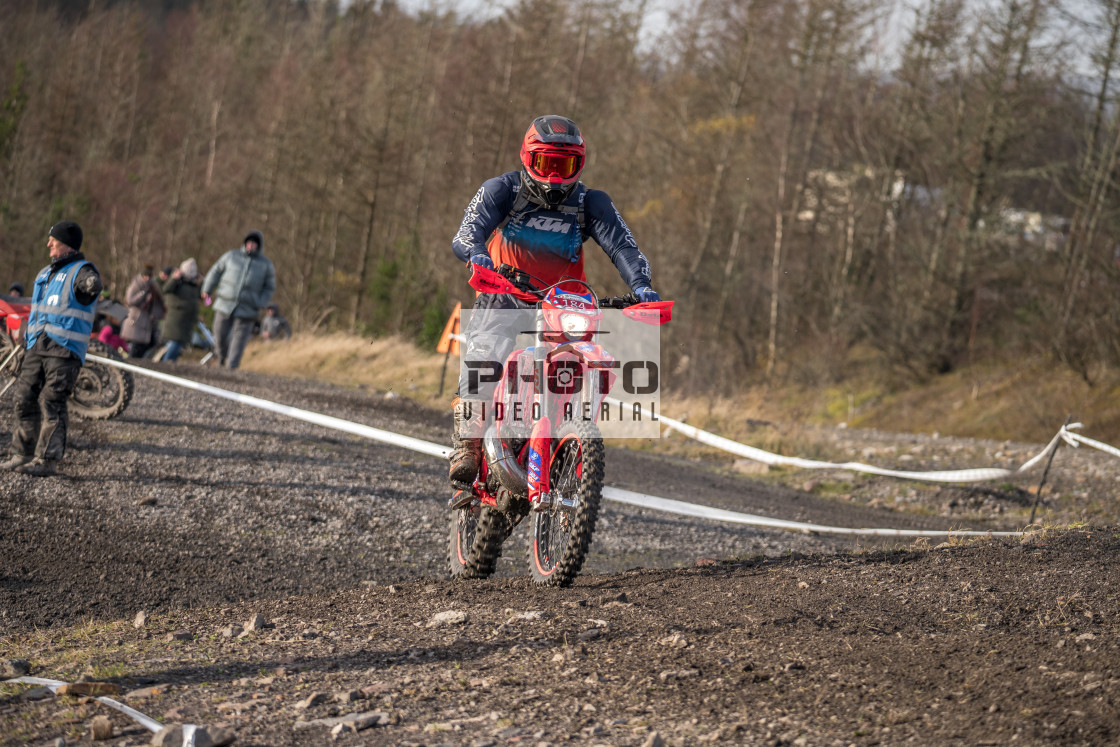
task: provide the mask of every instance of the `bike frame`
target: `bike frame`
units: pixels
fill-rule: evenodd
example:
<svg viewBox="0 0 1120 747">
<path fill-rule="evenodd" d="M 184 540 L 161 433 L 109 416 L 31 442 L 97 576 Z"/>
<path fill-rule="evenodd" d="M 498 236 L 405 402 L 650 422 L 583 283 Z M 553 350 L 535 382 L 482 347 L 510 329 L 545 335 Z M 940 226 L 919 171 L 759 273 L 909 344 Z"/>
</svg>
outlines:
<svg viewBox="0 0 1120 747">
<path fill-rule="evenodd" d="M 491 403 L 497 420 L 486 433 L 505 442 L 525 441 L 514 458 L 525 475 L 527 494 L 531 506 L 537 510 L 551 505 L 549 478 L 551 470 L 554 425 L 577 416 L 597 423 L 601 405 L 617 378 L 611 367 L 614 357 L 595 341 L 602 315 L 596 294 L 584 281 L 566 280 L 542 291 L 529 291 L 515 285 L 500 273 L 475 266 L 470 283 L 478 292 L 505 293 L 536 305 L 534 346 L 513 351 L 507 358 Z M 633 304 L 622 310 L 628 317 L 649 324 L 662 324 L 670 320 L 673 301 Z M 565 309 L 589 316 L 588 328 L 578 339 L 570 339 L 558 328 L 560 315 Z M 488 488 L 489 459 L 484 457 L 473 490 L 483 505 L 497 506 L 497 498 Z M 584 386 L 565 388 L 558 379 L 560 371 L 578 371 Z M 511 416 L 518 407 L 520 416 L 527 412 L 531 426 L 528 431 Z M 587 290 L 587 295 L 561 290 L 564 285 L 578 284 Z M 522 367 L 531 360 L 532 377 L 525 377 Z"/>
</svg>

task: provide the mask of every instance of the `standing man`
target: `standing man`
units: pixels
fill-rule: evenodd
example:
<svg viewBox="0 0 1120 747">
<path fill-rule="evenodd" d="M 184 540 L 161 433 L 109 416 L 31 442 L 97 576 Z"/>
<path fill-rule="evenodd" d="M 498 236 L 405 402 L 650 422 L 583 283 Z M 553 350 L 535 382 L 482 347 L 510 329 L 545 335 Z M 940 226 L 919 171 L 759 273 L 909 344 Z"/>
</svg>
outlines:
<svg viewBox="0 0 1120 747">
<path fill-rule="evenodd" d="M 205 301 L 214 295 L 214 334 L 219 364 L 234 369 L 239 367 L 242 355 L 260 311 L 268 305 L 276 288 L 275 272 L 272 261 L 262 254 L 263 237 L 260 231 L 254 230 L 247 234 L 241 247 L 225 253 L 205 276 L 202 288 L 202 297 Z"/>
<path fill-rule="evenodd" d="M 98 271 L 80 252 L 83 235 L 78 223 L 63 221 L 51 227 L 47 244 L 51 263 L 39 273 L 35 281 L 23 355 L 16 392 L 16 424 L 7 460 L 0 464 L 1 468 L 36 476 L 54 475 L 65 451 L 68 420 L 67 402 L 84 361 L 94 321 L 96 305 L 102 286 Z"/>
</svg>

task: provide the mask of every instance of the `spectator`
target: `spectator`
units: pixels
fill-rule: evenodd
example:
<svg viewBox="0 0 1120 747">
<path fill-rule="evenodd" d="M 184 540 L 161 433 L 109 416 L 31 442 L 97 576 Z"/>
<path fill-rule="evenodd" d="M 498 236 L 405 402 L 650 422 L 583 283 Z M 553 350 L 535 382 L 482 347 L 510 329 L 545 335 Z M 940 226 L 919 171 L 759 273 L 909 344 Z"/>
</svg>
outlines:
<svg viewBox="0 0 1120 747">
<path fill-rule="evenodd" d="M 127 316 L 127 308 L 112 299 L 108 289 L 104 289 L 96 305 L 93 333 L 97 340 L 119 352 L 126 349 L 128 345 L 120 335 L 120 327 L 123 321 Z"/>
<path fill-rule="evenodd" d="M 246 235 L 241 247 L 225 253 L 207 273 L 202 286 L 202 298 L 207 302 L 213 293 L 215 314 L 213 330 L 219 364 L 234 369 L 239 367 L 242 355 L 258 316 L 271 300 L 276 287 L 275 272 L 272 262 L 263 255 L 263 235 L 254 229 Z"/>
<path fill-rule="evenodd" d="M 126 292 L 125 301 L 128 307 L 128 315 L 122 327 L 121 335 L 129 344 L 129 356 L 135 358 L 144 358 L 154 345 L 156 340 L 156 323 L 166 315 L 166 308 L 160 290 L 152 279 L 153 267 L 149 263 L 133 280 Z"/>
<path fill-rule="evenodd" d="M 162 360 L 173 362 L 178 359 L 183 347 L 190 344 L 192 333 L 196 325 L 200 300 L 200 279 L 197 264 L 193 258 L 188 258 L 177 268 L 173 268 L 163 286 L 163 291 L 168 311 L 163 327 L 163 339 L 168 343 Z"/>
<path fill-rule="evenodd" d="M 14 298 L 20 298 L 24 297 L 24 288 L 22 284 L 18 282 L 13 282 L 9 288 L 8 295 Z"/>
<path fill-rule="evenodd" d="M 106 317 L 103 325 L 100 329 L 97 335 L 97 340 L 119 352 L 123 351 L 128 347 L 128 343 L 124 338 L 120 336 L 120 326 L 119 321 L 111 317 Z"/>
<path fill-rule="evenodd" d="M 34 476 L 56 475 L 58 461 L 64 456 L 68 423 L 67 403 L 85 359 L 102 282 L 95 266 L 86 260 L 80 251 L 83 235 L 78 224 L 64 220 L 49 230 L 47 245 L 51 262 L 36 277 L 18 377 L 15 414 L 17 423 L 13 432 L 7 460 L 0 464 L 0 469 L 15 470 Z"/>
<path fill-rule="evenodd" d="M 278 305 L 273 303 L 268 305 L 264 319 L 261 325 L 261 337 L 267 340 L 277 340 L 286 339 L 291 336 L 291 329 L 289 324 L 285 317 L 279 312 Z"/>
</svg>

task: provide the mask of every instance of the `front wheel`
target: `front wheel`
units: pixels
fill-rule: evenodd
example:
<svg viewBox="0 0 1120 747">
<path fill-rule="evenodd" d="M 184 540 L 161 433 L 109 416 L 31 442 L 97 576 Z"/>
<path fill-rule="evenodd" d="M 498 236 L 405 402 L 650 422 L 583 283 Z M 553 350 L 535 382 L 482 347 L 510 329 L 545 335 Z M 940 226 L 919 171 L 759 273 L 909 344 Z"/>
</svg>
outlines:
<svg viewBox="0 0 1120 747">
<path fill-rule="evenodd" d="M 540 585 L 561 586 L 569 585 L 582 568 L 593 534 L 601 499 L 605 457 L 601 434 L 594 422 L 576 421 L 561 426 L 555 436 L 550 471 L 550 504 L 542 510 L 533 509 L 528 561 L 533 582 Z"/>
<path fill-rule="evenodd" d="M 134 381 L 131 372 L 118 368 L 88 360 L 79 372 L 68 406 L 70 412 L 79 417 L 86 419 L 107 419 L 117 416 L 127 408 L 133 394 Z M 121 359 L 114 349 L 98 341 L 90 341 L 87 353 L 117 360 Z"/>
</svg>

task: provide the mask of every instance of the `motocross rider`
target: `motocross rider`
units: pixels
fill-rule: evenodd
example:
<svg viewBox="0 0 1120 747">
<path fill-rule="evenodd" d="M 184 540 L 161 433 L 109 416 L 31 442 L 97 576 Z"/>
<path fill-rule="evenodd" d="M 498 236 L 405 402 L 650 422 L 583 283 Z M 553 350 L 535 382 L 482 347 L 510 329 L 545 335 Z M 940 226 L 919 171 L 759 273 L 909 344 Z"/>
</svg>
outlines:
<svg viewBox="0 0 1120 747">
<path fill-rule="evenodd" d="M 521 171 L 511 171 L 485 181 L 467 206 L 461 226 L 452 241 L 453 254 L 472 271 L 477 265 L 491 270 L 503 264 L 525 271 L 549 286 L 566 277 L 585 281 L 583 243 L 591 237 L 603 248 L 625 282 L 643 303 L 661 300 L 651 286 L 650 266 L 612 200 L 605 192 L 587 188 L 579 179 L 586 160 L 586 144 L 575 122 L 562 116 L 548 115 L 536 118 L 525 133 L 520 150 Z M 464 334 L 466 350 L 463 359 L 504 362 L 514 346 L 518 329 L 508 329 L 510 316 L 500 311 L 528 308 L 532 305 L 507 294 L 479 294 Z M 482 433 L 476 421 L 467 415 L 480 410 L 465 398 L 481 397 L 478 393 L 469 393 L 464 366 L 453 406 L 454 420 L 449 476 L 453 489 L 468 492 L 480 466 Z"/>
</svg>

